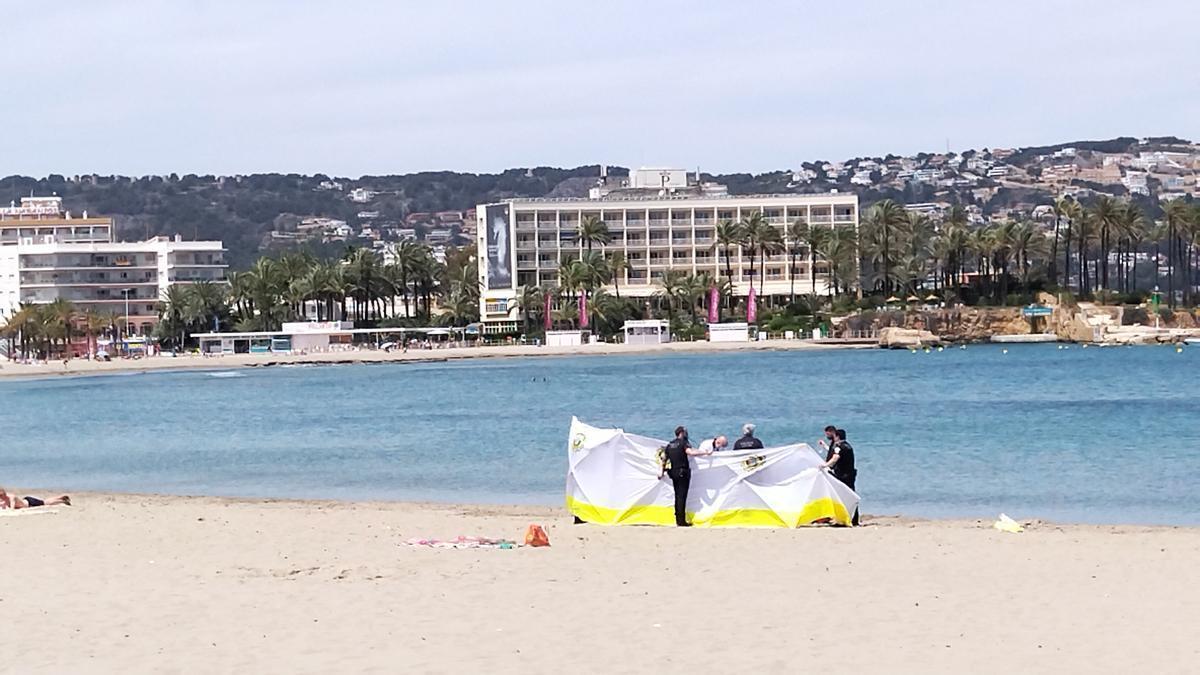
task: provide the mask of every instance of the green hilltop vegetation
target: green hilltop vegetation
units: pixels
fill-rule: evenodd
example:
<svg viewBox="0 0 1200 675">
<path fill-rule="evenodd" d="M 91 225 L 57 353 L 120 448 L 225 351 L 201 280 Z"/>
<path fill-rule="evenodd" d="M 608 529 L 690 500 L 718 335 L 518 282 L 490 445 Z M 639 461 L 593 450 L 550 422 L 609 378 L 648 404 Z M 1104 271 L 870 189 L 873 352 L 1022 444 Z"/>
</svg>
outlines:
<svg viewBox="0 0 1200 675">
<path fill-rule="evenodd" d="M 189 239 L 220 239 L 226 244 L 233 269 L 247 269 L 258 256 L 299 248 L 325 260 L 343 256 L 348 245 L 365 245 L 370 242 L 317 237 L 304 240 L 272 236 L 293 229 L 302 218 L 324 218 L 345 223 L 355 230 L 370 224 L 383 231 L 382 240 L 400 239 L 394 234 L 411 214 L 469 210 L 477 204 L 515 197 L 582 197 L 600 172 L 598 164 L 566 169 L 548 167 L 516 168 L 493 174 L 460 173 L 447 171 L 351 178 L 295 174 L 126 176 L 11 176 L 0 179 L 0 201 L 15 200 L 23 196 L 58 194 L 72 213 L 112 216 L 122 240 L 177 234 Z M 1162 216 L 1154 192 L 1166 190 L 1152 175 L 1147 194 L 1133 194 L 1119 181 L 1099 182 L 1084 175 L 1053 186 L 1044 179 L 1045 168 L 1057 161 L 1047 157 L 1068 147 L 1079 153 L 1073 160 L 1082 166 L 1098 166 L 1105 155 L 1132 156 L 1148 150 L 1197 151 L 1188 141 L 1172 137 L 1141 139 L 1124 137 L 1102 141 L 1086 141 L 1012 150 L 994 160 L 1013 171 L 1009 178 L 992 178 L 972 168 L 972 160 L 993 155 L 987 150 L 849 159 L 842 162 L 802 162 L 797 169 L 760 173 L 702 174 L 703 179 L 727 185 L 731 194 L 824 192 L 832 189 L 859 194 L 864 207 L 887 198 L 903 204 L 937 202 L 979 208 L 982 214 L 1009 217 L 1009 211 L 1052 205 L 1065 189 L 1132 199 L 1151 220 Z M 919 168 L 940 171 L 957 181 L 913 180 L 906 175 Z M 449 244 L 462 246 L 471 242 L 457 230 Z M 358 201 L 348 198 L 354 189 L 366 191 L 370 198 Z M 415 239 L 423 240 L 429 226 L 417 222 Z M 627 173 L 627 168 L 609 167 L 610 176 Z M 359 216 L 362 212 L 372 214 L 370 223 Z"/>
</svg>

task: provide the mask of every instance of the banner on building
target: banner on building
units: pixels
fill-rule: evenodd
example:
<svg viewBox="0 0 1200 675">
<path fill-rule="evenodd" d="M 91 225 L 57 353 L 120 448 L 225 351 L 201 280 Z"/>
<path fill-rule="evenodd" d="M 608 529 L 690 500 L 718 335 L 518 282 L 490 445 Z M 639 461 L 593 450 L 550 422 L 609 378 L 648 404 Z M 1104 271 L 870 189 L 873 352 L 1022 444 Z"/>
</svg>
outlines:
<svg viewBox="0 0 1200 675">
<path fill-rule="evenodd" d="M 513 288 L 512 259 L 512 246 L 509 223 L 509 204 L 499 204 L 486 206 L 485 215 L 485 232 L 488 289 Z"/>
</svg>

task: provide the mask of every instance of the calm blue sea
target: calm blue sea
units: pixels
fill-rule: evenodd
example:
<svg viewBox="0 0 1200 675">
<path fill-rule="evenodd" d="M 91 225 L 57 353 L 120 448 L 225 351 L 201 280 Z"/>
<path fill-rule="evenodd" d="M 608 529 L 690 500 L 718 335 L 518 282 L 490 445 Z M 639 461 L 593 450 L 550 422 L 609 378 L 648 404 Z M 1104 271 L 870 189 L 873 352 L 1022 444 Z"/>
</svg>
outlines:
<svg viewBox="0 0 1200 675">
<path fill-rule="evenodd" d="M 766 442 L 816 441 L 828 422 L 846 428 L 860 463 L 858 485 L 867 513 L 930 516 L 1011 516 L 1069 521 L 1200 524 L 1200 509 L 1194 500 L 1200 486 L 1200 348 L 1179 353 L 1168 347 L 1059 349 L 1054 344 L 911 353 L 906 351 L 777 352 L 486 360 L 452 363 L 242 369 L 235 372 L 184 372 L 0 381 L 0 484 L 54 486 L 74 490 L 134 491 L 216 495 L 560 504 L 566 464 L 564 447 L 570 416 L 665 439 L 676 424 L 686 424 L 696 439 L 719 432 L 734 436 L 743 422 L 754 421 Z"/>
</svg>

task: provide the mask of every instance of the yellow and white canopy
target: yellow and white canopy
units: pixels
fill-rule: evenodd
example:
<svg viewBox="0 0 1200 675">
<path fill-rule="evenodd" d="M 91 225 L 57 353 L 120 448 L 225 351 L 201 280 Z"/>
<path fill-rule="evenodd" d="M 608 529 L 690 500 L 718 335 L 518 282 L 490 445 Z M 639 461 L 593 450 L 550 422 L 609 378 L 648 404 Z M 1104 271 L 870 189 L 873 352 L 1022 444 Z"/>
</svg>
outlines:
<svg viewBox="0 0 1200 675">
<path fill-rule="evenodd" d="M 824 521 L 848 525 L 860 499 L 857 494 L 821 468 L 822 459 L 809 444 L 800 443 L 758 450 L 720 451 L 708 457 L 692 457 L 692 474 L 687 506 L 691 522 L 698 527 L 748 526 L 793 527 Z M 613 429 L 594 428 L 573 418 L 568 439 L 569 467 L 566 488 L 566 506 L 577 517 L 590 523 L 674 525 L 674 494 L 670 479 L 659 479 L 661 455 L 666 442 Z"/>
</svg>

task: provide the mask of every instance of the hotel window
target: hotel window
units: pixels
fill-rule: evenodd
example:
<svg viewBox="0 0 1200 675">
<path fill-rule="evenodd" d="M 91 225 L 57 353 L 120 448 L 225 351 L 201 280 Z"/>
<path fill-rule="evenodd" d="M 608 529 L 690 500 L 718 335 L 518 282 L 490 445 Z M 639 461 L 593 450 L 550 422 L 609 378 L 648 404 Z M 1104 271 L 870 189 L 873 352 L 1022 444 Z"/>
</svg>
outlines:
<svg viewBox="0 0 1200 675">
<path fill-rule="evenodd" d="M 489 299 L 485 301 L 485 312 L 489 314 L 500 314 L 508 312 L 508 304 L 507 300 L 500 299 L 500 300 Z"/>
</svg>

